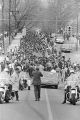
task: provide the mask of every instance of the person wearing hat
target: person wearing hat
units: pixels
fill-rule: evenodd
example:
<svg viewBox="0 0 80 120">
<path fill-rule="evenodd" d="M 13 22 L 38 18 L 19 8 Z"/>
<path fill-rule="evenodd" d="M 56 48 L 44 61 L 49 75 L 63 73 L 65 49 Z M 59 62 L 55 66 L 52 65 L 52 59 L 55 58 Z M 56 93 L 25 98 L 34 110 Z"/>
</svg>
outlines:
<svg viewBox="0 0 80 120">
<path fill-rule="evenodd" d="M 14 72 L 11 76 L 11 80 L 13 83 L 13 89 L 15 92 L 16 97 L 16 101 L 19 101 L 19 96 L 18 92 L 19 88 L 19 82 L 20 78 L 19 80 L 19 75 L 21 71 L 21 70 L 20 66 L 19 66 L 15 68 Z"/>
<path fill-rule="evenodd" d="M 43 77 L 43 74 L 40 72 L 38 67 L 37 66 L 35 71 L 33 71 L 32 75 L 33 73 L 33 79 L 34 91 L 35 97 L 35 101 L 39 101 L 40 99 L 40 95 L 41 83 L 41 77 Z"/>
</svg>

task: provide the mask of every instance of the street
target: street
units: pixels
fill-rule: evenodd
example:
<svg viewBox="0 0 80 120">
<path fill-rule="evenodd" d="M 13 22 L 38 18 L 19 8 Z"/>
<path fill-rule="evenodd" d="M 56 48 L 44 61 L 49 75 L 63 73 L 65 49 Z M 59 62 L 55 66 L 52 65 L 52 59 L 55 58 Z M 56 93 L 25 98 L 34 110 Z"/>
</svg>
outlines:
<svg viewBox="0 0 80 120">
<path fill-rule="evenodd" d="M 15 101 L 15 99 L 9 103 L 8 104 L 4 103 L 5 104 L 0 104 L 0 120 L 79 120 L 80 118 L 80 103 L 76 103 L 78 104 L 75 106 L 72 105 L 68 103 L 64 104 L 61 104 L 63 100 L 63 90 L 57 89 L 59 90 L 54 89 L 50 89 L 42 88 L 41 91 L 42 95 L 41 93 L 41 101 L 35 101 L 34 95 L 34 91 L 32 86 L 30 91 L 26 90 L 22 91 L 19 92 L 20 96 L 20 101 L 18 102 Z"/>
<path fill-rule="evenodd" d="M 7 103 L 1 104 L 0 105 L 0 120 L 79 120 L 80 114 L 80 102 L 78 102 L 76 106 L 74 106 L 68 103 L 64 104 L 62 104 L 64 97 L 64 91 L 61 89 L 56 90 L 56 89 L 52 88 L 54 89 L 48 88 L 42 88 L 41 93 L 41 101 L 37 102 L 39 101 L 36 102 L 34 96 L 34 91 L 33 86 L 32 86 L 30 91 L 26 90 L 22 91 L 19 92 L 20 96 L 20 101 L 18 102 L 15 101 L 15 99 L 11 101 L 9 102 L 11 103 L 5 104 Z M 10 45 L 8 49 L 9 51 L 10 49 L 15 47 L 15 44 L 17 47 L 17 40 L 15 41 L 14 39 L 14 44 Z M 61 44 L 56 44 L 57 50 L 59 51 L 61 46 L 63 45 Z M 72 55 L 71 54 L 73 53 L 66 53 L 66 58 L 70 56 L 71 57 Z M 74 61 L 74 58 L 73 59 Z"/>
<path fill-rule="evenodd" d="M 4 103 L 0 105 L 0 120 L 80 120 L 80 101 L 75 104 L 77 105 L 73 105 L 66 101 L 66 99 L 73 103 L 73 104 L 80 99 L 79 92 L 80 94 L 80 0 L 23 0 L 0 0 L 0 58 L 0 103 Z M 41 88 L 41 99 L 40 96 L 40 85 L 43 85 L 47 86 L 52 85 L 49 87 L 45 87 Z M 65 101 L 64 98 L 64 86 L 66 91 L 65 94 Z M 13 90 L 16 97 L 13 98 Z M 19 91 L 19 100 L 18 97 L 18 89 Z M 38 90 L 38 97 L 36 94 Z M 35 90 L 35 96 L 33 95 Z M 29 89 L 31 85 L 31 89 Z M 6 101 L 7 103 L 3 102 Z M 55 85 L 55 87 L 52 86 Z M 39 100 L 40 97 L 40 102 Z"/>
</svg>

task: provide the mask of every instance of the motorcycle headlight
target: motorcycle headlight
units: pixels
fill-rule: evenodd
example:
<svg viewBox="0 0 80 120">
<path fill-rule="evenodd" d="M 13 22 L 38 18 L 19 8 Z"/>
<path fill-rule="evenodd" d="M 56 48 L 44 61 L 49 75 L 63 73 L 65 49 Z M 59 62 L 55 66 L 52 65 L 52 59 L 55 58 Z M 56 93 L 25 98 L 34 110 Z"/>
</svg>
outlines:
<svg viewBox="0 0 80 120">
<path fill-rule="evenodd" d="M 72 95 L 73 94 L 77 92 L 74 90 L 71 91 Z"/>
</svg>

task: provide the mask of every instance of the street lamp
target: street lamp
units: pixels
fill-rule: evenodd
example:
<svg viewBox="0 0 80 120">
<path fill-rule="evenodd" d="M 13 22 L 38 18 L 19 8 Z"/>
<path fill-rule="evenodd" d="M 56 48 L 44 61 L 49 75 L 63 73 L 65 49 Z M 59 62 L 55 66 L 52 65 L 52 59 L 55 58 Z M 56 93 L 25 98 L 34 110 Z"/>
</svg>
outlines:
<svg viewBox="0 0 80 120">
<path fill-rule="evenodd" d="M 76 19 L 77 23 L 77 29 L 76 33 L 77 31 L 77 35 L 76 38 L 77 36 L 77 41 L 76 50 L 78 50 L 78 34 L 79 30 L 78 27 L 78 17 L 79 19 L 78 9 L 79 5 L 78 7 L 78 2 L 76 0 L 76 5 L 77 11 L 76 9 L 77 13 Z"/>
<path fill-rule="evenodd" d="M 57 14 L 56 16 L 56 33 L 57 35 L 58 25 Z"/>
<path fill-rule="evenodd" d="M 76 35 L 77 39 L 77 43 L 76 50 L 78 50 L 78 12 L 77 14 L 77 37 Z"/>
</svg>

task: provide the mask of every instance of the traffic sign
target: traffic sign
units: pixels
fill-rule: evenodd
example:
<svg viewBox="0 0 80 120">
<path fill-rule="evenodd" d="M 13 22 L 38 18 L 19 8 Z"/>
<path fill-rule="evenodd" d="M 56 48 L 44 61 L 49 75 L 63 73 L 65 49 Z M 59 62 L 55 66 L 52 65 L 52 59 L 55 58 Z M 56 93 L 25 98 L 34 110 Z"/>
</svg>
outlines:
<svg viewBox="0 0 80 120">
<path fill-rule="evenodd" d="M 65 29 L 65 30 L 68 34 L 72 35 L 72 33 L 73 29 L 71 25 L 67 25 Z"/>
</svg>

